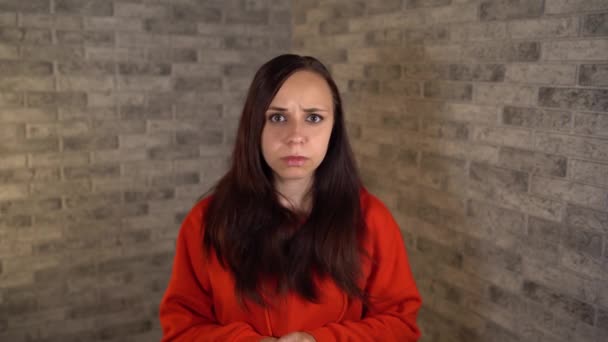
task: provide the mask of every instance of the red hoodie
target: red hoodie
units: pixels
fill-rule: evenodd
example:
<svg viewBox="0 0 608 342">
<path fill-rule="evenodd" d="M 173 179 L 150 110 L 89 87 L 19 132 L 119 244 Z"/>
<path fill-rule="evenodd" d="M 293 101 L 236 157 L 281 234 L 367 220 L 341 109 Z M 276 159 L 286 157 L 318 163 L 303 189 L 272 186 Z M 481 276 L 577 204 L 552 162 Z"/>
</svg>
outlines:
<svg viewBox="0 0 608 342">
<path fill-rule="evenodd" d="M 360 197 L 364 216 L 369 231 L 364 245 L 372 260 L 363 261 L 363 270 L 365 290 L 370 296 L 370 306 L 364 310 L 361 301 L 350 299 L 332 280 L 316 278 L 320 296 L 319 303 L 311 303 L 292 293 L 288 294 L 275 305 L 264 308 L 246 300 L 250 311 L 241 306 L 235 293 L 234 279 L 229 270 L 222 267 L 213 253 L 209 259 L 202 249 L 201 221 L 209 201 L 209 197 L 198 203 L 186 217 L 179 232 L 171 277 L 160 306 L 160 320 L 163 331 L 163 341 L 258 341 L 266 336 L 280 337 L 292 332 L 299 331 L 310 333 L 318 342 L 335 341 L 415 341 L 421 336 L 415 320 L 422 302 L 413 278 L 399 228 L 389 211 L 379 199 L 362 189 Z"/>
</svg>

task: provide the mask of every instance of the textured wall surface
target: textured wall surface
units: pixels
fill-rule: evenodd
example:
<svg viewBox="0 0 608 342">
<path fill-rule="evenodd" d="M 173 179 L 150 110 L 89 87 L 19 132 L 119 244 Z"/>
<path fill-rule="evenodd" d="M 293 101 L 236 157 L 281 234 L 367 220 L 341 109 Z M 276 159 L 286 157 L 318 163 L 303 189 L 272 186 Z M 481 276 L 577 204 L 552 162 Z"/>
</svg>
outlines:
<svg viewBox="0 0 608 342">
<path fill-rule="evenodd" d="M 159 341 L 157 310 L 170 273 L 175 237 L 183 215 L 224 169 L 243 98 L 256 68 L 269 57 L 289 49 L 291 20 L 288 1 L 257 0 L 205 1 L 190 0 L 0 0 L 0 341 Z"/>
<path fill-rule="evenodd" d="M 330 65 L 344 93 L 350 131 L 365 179 L 371 190 L 387 202 L 401 223 L 414 269 L 425 303 L 420 319 L 425 341 L 608 341 L 608 25 L 608 0 L 354 0 L 308 0 L 294 2 L 294 50 L 319 56 Z"/>
</svg>

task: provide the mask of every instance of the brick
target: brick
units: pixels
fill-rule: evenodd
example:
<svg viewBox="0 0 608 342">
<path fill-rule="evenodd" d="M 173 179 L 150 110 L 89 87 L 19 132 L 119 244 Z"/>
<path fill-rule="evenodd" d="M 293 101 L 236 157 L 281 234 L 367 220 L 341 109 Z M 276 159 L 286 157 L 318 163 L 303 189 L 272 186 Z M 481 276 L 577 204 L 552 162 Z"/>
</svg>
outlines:
<svg viewBox="0 0 608 342">
<path fill-rule="evenodd" d="M 33 196 L 46 197 L 74 195 L 85 193 L 89 193 L 91 190 L 91 183 L 87 180 L 78 180 L 74 181 L 66 181 L 46 183 L 31 183 L 31 192 Z"/>
<path fill-rule="evenodd" d="M 418 43 L 438 41 L 446 41 L 449 36 L 449 32 L 447 28 L 443 27 L 430 27 L 432 28 L 418 29 L 407 29 L 402 31 L 402 41 L 406 43 Z"/>
<path fill-rule="evenodd" d="M 32 124 L 26 124 L 26 134 L 27 138 L 39 139 L 43 138 L 67 136 L 76 136 L 83 135 L 89 132 L 89 127 L 86 121 L 75 120 L 73 121 L 66 121 L 58 123 Z"/>
<path fill-rule="evenodd" d="M 87 94 L 80 92 L 27 92 L 27 102 L 28 106 L 45 108 L 48 107 L 72 107 L 81 108 L 87 106 Z M 49 111 L 53 111 L 51 108 Z"/>
<path fill-rule="evenodd" d="M 386 1 L 369 1 L 366 3 L 367 7 L 367 14 L 373 15 L 381 13 L 393 12 L 400 10 L 402 5 L 400 0 L 390 0 Z"/>
<path fill-rule="evenodd" d="M 605 176 L 608 175 L 608 164 L 606 164 L 582 160 L 574 159 L 571 161 L 569 174 L 572 179 L 583 182 L 588 183 L 599 185 L 608 186 L 608 177 Z"/>
<path fill-rule="evenodd" d="M 473 126 L 471 132 L 471 136 L 474 141 L 477 141 L 496 145 L 516 147 L 525 149 L 534 144 L 534 137 L 532 131 L 526 129 L 522 129 L 506 127 L 476 126 Z"/>
<path fill-rule="evenodd" d="M 582 64 L 579 68 L 579 84 L 583 85 L 592 86 L 608 86 L 608 64 Z"/>
<path fill-rule="evenodd" d="M 463 160 L 429 153 L 423 153 L 420 162 L 420 183 L 434 189 L 451 193 L 456 194 L 463 190 L 463 186 L 466 182 L 466 172 L 464 166 L 465 164 Z M 402 157 L 406 157 L 406 165 L 416 166 L 416 152 L 405 150 Z"/>
<path fill-rule="evenodd" d="M 566 177 L 567 161 L 565 157 L 520 149 L 507 147 L 501 147 L 499 154 L 499 165 L 508 168 L 513 168 L 522 171 L 529 172 L 535 174 L 545 174 L 558 177 Z"/>
<path fill-rule="evenodd" d="M 474 3 L 466 3 L 464 4 L 454 4 L 450 6 L 440 6 L 429 11 L 422 17 L 429 23 L 457 23 L 478 21 L 477 9 L 478 5 Z"/>
<path fill-rule="evenodd" d="M 111 32 L 83 31 L 57 31 L 56 34 L 57 40 L 59 44 L 68 44 L 75 45 L 79 44 L 92 45 L 114 45 L 114 34 Z"/>
<path fill-rule="evenodd" d="M 348 80 L 348 91 L 355 92 L 359 92 L 372 93 L 376 94 L 379 93 L 379 82 L 376 80 Z"/>
<path fill-rule="evenodd" d="M 136 148 L 130 148 L 128 149 L 122 148 L 115 150 L 110 150 L 96 151 L 92 153 L 92 159 L 93 163 L 98 164 L 104 164 L 126 162 L 139 161 L 148 160 L 148 153 L 146 149 L 141 147 Z"/>
<path fill-rule="evenodd" d="M 422 237 L 418 237 L 416 247 L 420 252 L 424 253 L 425 256 L 436 262 L 449 265 L 455 268 L 462 268 L 462 263 L 463 255 L 456 250 L 447 247 Z"/>
<path fill-rule="evenodd" d="M 608 111 L 608 90 L 598 89 L 574 88 L 559 88 L 541 87 L 539 91 L 539 104 L 543 106 L 569 109 L 595 111 Z"/>
<path fill-rule="evenodd" d="M 225 13 L 225 22 L 230 25 L 267 25 L 269 21 L 269 12 L 266 10 L 252 11 L 230 10 Z"/>
<path fill-rule="evenodd" d="M 364 68 L 363 73 L 366 78 L 376 79 L 383 80 L 390 80 L 399 79 L 401 75 L 401 67 L 398 65 L 366 65 Z"/>
<path fill-rule="evenodd" d="M 130 120 L 96 120 L 90 122 L 91 131 L 95 132 L 95 134 L 141 134 L 145 133 L 146 129 L 146 121 Z"/>
<path fill-rule="evenodd" d="M 4 107 L 19 106 L 23 105 L 23 98 L 22 94 L 13 92 L 1 92 L 0 95 L 0 106 Z"/>
<path fill-rule="evenodd" d="M 192 22 L 182 21 L 169 21 L 166 19 L 144 19 L 144 30 L 152 33 L 161 34 L 196 34 L 198 29 L 196 23 Z"/>
<path fill-rule="evenodd" d="M 20 26 L 30 28 L 42 28 L 66 30 L 80 30 L 83 26 L 83 19 L 80 17 L 68 15 L 48 14 L 22 14 L 21 19 Z"/>
<path fill-rule="evenodd" d="M 511 38 L 518 39 L 549 38 L 576 37 L 578 34 L 579 19 L 575 17 L 569 17 L 567 18 L 523 20 L 513 21 L 507 23 L 507 28 Z"/>
<path fill-rule="evenodd" d="M 207 91 L 220 90 L 222 86 L 222 80 L 217 78 L 197 77 L 183 77 L 175 79 L 175 83 L 174 88 L 177 91 Z"/>
<path fill-rule="evenodd" d="M 576 40 L 550 41 L 543 43 L 542 51 L 543 59 L 548 60 L 568 61 L 591 60 L 605 61 L 608 57 L 608 40 L 593 39 L 595 40 L 580 39 Z"/>
<path fill-rule="evenodd" d="M 543 0 L 483 0 L 480 5 L 480 16 L 481 20 L 498 20 L 526 18 L 533 18 L 540 17 L 543 13 Z"/>
<path fill-rule="evenodd" d="M 51 34 L 49 30 L 40 29 L 20 28 L 0 28 L 0 39 L 5 42 L 11 43 L 40 44 L 47 44 L 51 43 Z"/>
<path fill-rule="evenodd" d="M 608 115 L 601 114 L 587 113 L 575 113 L 574 118 L 574 132 L 585 134 L 601 136 L 608 136 Z"/>
<path fill-rule="evenodd" d="M 80 46 L 69 46 L 47 45 L 40 46 L 38 45 L 27 45 L 22 47 L 22 55 L 24 59 L 31 59 L 49 61 L 61 61 L 65 62 L 68 61 L 84 59 L 84 49 Z"/>
<path fill-rule="evenodd" d="M 120 74 L 131 75 L 150 75 L 163 76 L 171 74 L 171 65 L 164 63 L 142 63 L 131 62 L 127 63 L 118 63 L 118 70 Z"/>
<path fill-rule="evenodd" d="M 40 167 L 55 166 L 79 166 L 88 164 L 89 160 L 89 156 L 88 153 L 82 152 L 63 152 L 59 153 L 37 154 L 32 155 L 30 159 L 30 166 L 36 168 Z"/>
<path fill-rule="evenodd" d="M 451 2 L 451 0 L 405 0 L 404 4 L 406 8 L 412 8 L 431 7 L 449 5 Z"/>
<path fill-rule="evenodd" d="M 222 143 L 223 137 L 223 132 L 216 130 L 210 130 L 208 129 L 201 132 L 196 132 L 180 131 L 176 132 L 176 141 L 178 145 L 217 145 Z"/>
<path fill-rule="evenodd" d="M 155 62 L 174 62 L 178 63 L 183 62 L 196 62 L 197 57 L 195 49 L 169 49 L 149 48 L 148 54 L 150 61 Z"/>
<path fill-rule="evenodd" d="M 143 21 L 139 19 L 135 18 L 128 18 L 118 17 L 88 17 L 84 18 L 84 25 L 85 29 L 95 31 L 115 31 L 113 30 L 124 32 L 143 32 L 144 30 Z M 114 5 L 118 7 L 118 2 Z"/>
<path fill-rule="evenodd" d="M 228 49 L 251 49 L 266 48 L 270 48 L 270 41 L 267 37 L 243 36 L 231 36 L 225 38 L 225 47 Z"/>
<path fill-rule="evenodd" d="M 570 0 L 547 0 L 545 6 L 545 11 L 547 14 L 574 13 L 588 11 L 592 11 L 608 9 L 608 5 L 602 0 L 590 0 L 582 2 L 578 1 Z"/>
<path fill-rule="evenodd" d="M 384 13 L 372 16 L 356 18 L 351 18 L 349 21 L 349 32 L 355 32 L 379 30 L 379 29 L 396 28 L 404 29 L 411 28 L 418 28 L 423 26 L 424 19 L 423 16 L 417 15 L 414 13 L 405 13 L 401 12 L 388 13 Z"/>
<path fill-rule="evenodd" d="M 602 13 L 598 14 L 593 14 L 587 15 L 583 18 L 582 33 L 583 36 L 603 36 L 608 35 L 608 23 L 607 25 L 608 17 L 608 13 Z"/>
<path fill-rule="evenodd" d="M 449 79 L 457 81 L 480 81 L 499 82 L 504 80 L 505 74 L 505 65 L 497 64 L 474 65 L 456 64 L 451 64 L 449 67 Z"/>
<path fill-rule="evenodd" d="M 472 163 L 470 169 L 470 178 L 476 182 L 482 182 L 493 187 L 499 187 L 506 190 L 513 191 L 526 192 L 528 187 L 528 179 L 527 174 L 523 172 L 494 167 L 477 163 Z"/>
<path fill-rule="evenodd" d="M 163 4 L 145 3 L 123 2 L 118 2 L 114 4 L 114 15 L 117 17 L 126 17 L 130 19 L 145 18 L 165 18 L 169 17 L 172 13 L 169 6 Z"/>
<path fill-rule="evenodd" d="M 18 168 L 25 167 L 26 165 L 27 160 L 26 155 L 0 155 L 0 170 Z"/>
<path fill-rule="evenodd" d="M 159 92 L 170 91 L 172 87 L 172 82 L 171 78 L 164 76 L 156 76 L 128 75 L 122 76 L 123 75 L 116 77 L 117 88 L 122 90 L 129 91 L 137 90 L 140 91 L 146 91 Z M 180 82 L 177 79 L 176 82 Z"/>
<path fill-rule="evenodd" d="M 450 70 L 451 66 L 444 64 L 411 64 L 407 63 L 409 64 L 403 66 L 403 70 L 402 72 L 403 78 L 409 79 L 430 80 L 446 80 L 449 78 Z"/>
<path fill-rule="evenodd" d="M 184 147 L 176 147 L 173 146 L 169 147 L 155 147 L 148 150 L 150 159 L 155 160 L 167 160 L 186 159 L 190 159 L 199 157 L 199 151 L 198 147 L 192 147 L 188 146 Z"/>
<path fill-rule="evenodd" d="M 50 13 L 50 5 L 49 1 L 45 0 L 33 0 L 29 1 L 11 0 L 7 0 L 0 3 L 0 11 L 5 12 L 11 12 L 38 13 Z"/>
<path fill-rule="evenodd" d="M 108 76 L 98 75 L 94 76 L 90 75 L 83 76 L 79 75 L 74 76 L 72 75 L 60 75 L 56 77 L 58 91 L 110 91 L 114 89 L 114 80 L 112 76 Z"/>
<path fill-rule="evenodd" d="M 395 45 L 401 42 L 403 34 L 402 30 L 396 29 L 386 29 L 384 30 L 372 31 L 365 33 L 365 41 L 368 46 L 393 45 Z"/>
<path fill-rule="evenodd" d="M 494 43 L 496 42 L 480 43 L 477 42 L 466 45 L 463 50 L 463 58 L 478 61 L 495 61 L 518 62 L 531 62 L 539 60 L 541 53 L 541 48 L 539 42 L 514 42 Z"/>
<path fill-rule="evenodd" d="M 59 147 L 58 142 L 56 138 L 47 138 L 45 139 L 35 139 L 21 140 L 19 141 L 15 140 L 11 140 L 3 142 L 0 146 L 0 154 L 21 153 L 34 153 L 45 152 L 58 151 Z"/>
<path fill-rule="evenodd" d="M 565 232 L 563 238 L 563 246 L 576 252 L 588 255 L 597 259 L 600 259 L 602 252 L 602 240 L 605 234 L 602 234 L 596 231 L 583 229 L 579 227 L 568 227 Z"/>
<path fill-rule="evenodd" d="M 483 202 L 475 200 L 470 200 L 467 209 L 467 229 L 480 237 L 489 238 L 496 236 L 502 232 L 512 234 L 521 235 L 525 230 L 525 218 L 523 213 L 499 207 Z"/>
<path fill-rule="evenodd" d="M 113 178 L 120 177 L 120 166 L 117 164 L 108 164 L 104 165 L 94 165 L 82 166 L 68 167 L 64 168 L 64 175 L 67 180 L 85 178 L 95 178 L 108 177 Z"/>
<path fill-rule="evenodd" d="M 143 147 L 151 147 L 166 146 L 170 145 L 171 141 L 171 136 L 166 133 L 157 133 L 159 134 L 149 135 L 140 134 L 132 135 L 124 135 L 120 136 L 120 148 L 133 149 Z"/>
<path fill-rule="evenodd" d="M 571 85 L 575 83 L 576 75 L 576 65 L 567 65 L 557 64 L 553 65 L 549 64 L 511 64 L 507 66 L 506 73 L 506 81 L 517 82 L 531 84 L 538 83 L 542 84 L 559 85 Z"/>
<path fill-rule="evenodd" d="M 90 16 L 113 16 L 113 3 L 101 0 L 55 0 L 55 12 L 57 13 L 78 14 Z"/>
<path fill-rule="evenodd" d="M 47 76 L 53 74 L 53 67 L 52 63 L 48 62 L 20 61 L 12 60 L 0 60 L 0 75 L 5 76 Z"/>
<path fill-rule="evenodd" d="M 167 34 L 159 34 L 147 32 L 146 33 L 126 32 L 116 32 L 116 45 L 121 48 L 152 48 L 165 47 L 165 49 L 170 46 L 171 42 L 171 35 Z"/>
<path fill-rule="evenodd" d="M 510 106 L 505 106 L 502 115 L 502 123 L 506 125 L 547 130 L 569 131 L 571 126 L 572 119 L 570 113 L 566 111 L 552 110 L 533 108 Z"/>
<path fill-rule="evenodd" d="M 25 126 L 22 124 L 0 124 L 0 141 L 9 140 L 21 139 L 25 138 Z"/>
<path fill-rule="evenodd" d="M 424 119 L 426 120 L 422 120 L 421 131 L 424 134 L 435 137 L 439 138 L 456 139 L 461 139 L 466 140 L 469 135 L 469 131 L 468 126 L 466 123 L 450 121 L 432 120 L 428 120 Z"/>
<path fill-rule="evenodd" d="M 18 47 L 15 45 L 0 44 L 0 58 L 7 59 L 18 59 L 19 57 Z"/>
<path fill-rule="evenodd" d="M 593 306 L 565 295 L 555 290 L 531 281 L 524 281 L 522 288 L 524 296 L 544 306 L 553 312 L 560 312 L 586 323 L 592 325 L 594 320 L 594 314 L 595 310 Z"/>
<path fill-rule="evenodd" d="M 576 136 L 562 135 L 538 132 L 536 138 L 535 146 L 543 152 L 561 154 L 568 156 L 581 156 L 596 159 L 608 159 L 608 140 L 604 139 L 588 138 Z"/>
<path fill-rule="evenodd" d="M 13 77 L 4 77 L 0 78 L 0 92 L 13 91 L 50 91 L 54 90 L 54 82 L 51 76 L 46 77 L 20 76 L 15 76 Z"/>
<path fill-rule="evenodd" d="M 0 200 L 4 201 L 7 200 L 11 200 L 22 199 L 27 198 L 29 194 L 28 185 L 26 184 L 9 184 L 7 185 L 0 185 Z"/>
<path fill-rule="evenodd" d="M 178 20 L 182 20 L 197 21 L 207 23 L 220 23 L 222 16 L 222 12 L 219 8 L 214 8 L 193 4 L 177 4 L 173 6 L 173 17 Z"/>
<path fill-rule="evenodd" d="M 118 136 L 105 135 L 103 136 L 93 136 L 71 137 L 67 137 L 63 138 L 63 147 L 65 151 L 86 151 L 104 149 L 113 149 L 118 148 Z"/>
<path fill-rule="evenodd" d="M 105 46 L 84 46 L 86 54 L 88 60 L 95 61 L 121 61 L 140 60 L 146 58 L 146 53 L 145 48 L 140 46 L 128 47 L 122 47 L 116 48 Z"/>
<path fill-rule="evenodd" d="M 127 120 L 139 120 L 162 119 L 172 119 L 172 111 L 171 107 L 167 107 L 155 106 L 151 103 L 149 107 L 133 105 L 124 106 L 120 108 L 120 114 L 122 119 Z"/>
<path fill-rule="evenodd" d="M 587 207 L 600 209 L 608 207 L 608 189 L 595 186 L 591 186 L 559 179 L 547 178 L 534 176 L 531 185 L 531 192 L 544 196 L 556 198 L 572 203 L 582 205 Z"/>
<path fill-rule="evenodd" d="M 476 83 L 473 92 L 473 97 L 474 101 L 483 104 L 494 104 L 498 103 L 524 105 L 536 105 L 538 97 L 538 89 L 533 86 L 525 84 L 504 84 L 482 83 Z"/>
<path fill-rule="evenodd" d="M 495 245 L 490 242 L 477 239 L 470 239 L 465 242 L 464 251 L 465 261 L 470 258 L 471 260 L 480 259 L 484 260 L 490 264 L 502 270 L 506 270 L 514 272 L 520 272 L 522 265 L 522 257 L 514 252 L 509 250 L 503 249 Z"/>
<path fill-rule="evenodd" d="M 24 200 L 4 201 L 0 202 L 0 212 L 4 215 L 22 214 L 27 213 L 32 214 L 42 212 L 53 211 L 57 210 L 61 208 L 61 200 L 58 198 L 48 198 L 50 199 L 32 200 Z"/>
<path fill-rule="evenodd" d="M 470 84 L 451 83 L 443 82 L 428 81 L 424 83 L 424 97 L 447 99 L 451 100 L 470 101 L 472 97 L 472 85 Z"/>
<path fill-rule="evenodd" d="M 434 61 L 442 61 L 446 62 L 455 60 L 459 60 L 462 53 L 463 48 L 461 44 L 432 43 L 428 43 L 423 46 L 424 59 Z M 419 59 L 412 56 L 412 61 Z"/>
<path fill-rule="evenodd" d="M 422 97 L 421 84 L 418 82 L 407 81 L 397 80 L 393 80 L 391 81 L 385 81 L 381 83 L 382 92 L 390 94 L 399 94 L 400 96 L 413 97 Z M 373 88 L 373 83 L 369 85 Z M 356 84 L 352 85 L 356 87 Z"/>
<path fill-rule="evenodd" d="M 508 39 L 507 26 L 505 22 L 492 21 L 490 22 L 477 22 L 458 25 L 458 26 L 451 28 L 449 33 L 450 41 L 463 41 L 467 42 L 476 41 L 496 41 Z"/>
<path fill-rule="evenodd" d="M 191 35 L 175 34 L 177 35 L 172 35 L 171 40 L 172 48 L 193 48 L 216 49 L 220 49 L 224 48 L 224 43 L 225 39 L 221 37 L 209 36 L 195 36 Z"/>
</svg>

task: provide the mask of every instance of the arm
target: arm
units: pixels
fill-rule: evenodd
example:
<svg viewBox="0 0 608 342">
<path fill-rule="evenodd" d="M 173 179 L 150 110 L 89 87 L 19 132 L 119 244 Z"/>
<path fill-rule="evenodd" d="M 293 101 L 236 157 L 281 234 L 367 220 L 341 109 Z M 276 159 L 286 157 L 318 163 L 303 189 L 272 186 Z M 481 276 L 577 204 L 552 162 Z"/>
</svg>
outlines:
<svg viewBox="0 0 608 342">
<path fill-rule="evenodd" d="M 192 265 L 200 265 L 204 257 L 200 237 L 200 221 L 194 218 L 193 210 L 184 221 L 180 230 L 177 240 L 172 272 L 168 286 L 161 302 L 159 312 L 163 335 L 162 342 L 171 341 L 259 341 L 263 338 L 248 324 L 244 322 L 236 322 L 220 326 L 215 317 L 212 296 L 210 292 L 209 279 L 205 269 Z"/>
<path fill-rule="evenodd" d="M 383 204 L 376 208 L 379 216 L 368 221 L 371 257 L 374 261 L 365 289 L 370 296 L 370 304 L 363 318 L 358 321 L 345 321 L 338 323 L 331 323 L 309 332 L 318 342 L 333 341 L 417 341 L 421 334 L 416 323 L 417 314 L 422 302 L 419 294 L 410 268 L 406 251 L 398 225 Z"/>
</svg>

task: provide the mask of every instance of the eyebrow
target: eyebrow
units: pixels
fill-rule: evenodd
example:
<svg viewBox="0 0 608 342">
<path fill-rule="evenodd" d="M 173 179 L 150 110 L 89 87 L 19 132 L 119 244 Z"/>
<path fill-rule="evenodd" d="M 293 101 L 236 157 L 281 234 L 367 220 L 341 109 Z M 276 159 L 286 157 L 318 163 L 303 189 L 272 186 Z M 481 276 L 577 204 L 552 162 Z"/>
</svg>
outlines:
<svg viewBox="0 0 608 342">
<path fill-rule="evenodd" d="M 325 112 L 328 110 L 312 107 L 314 108 L 305 108 L 304 111 L 307 112 Z M 268 109 L 268 110 L 287 111 L 289 110 L 286 108 L 274 106 L 270 106 Z"/>
</svg>

